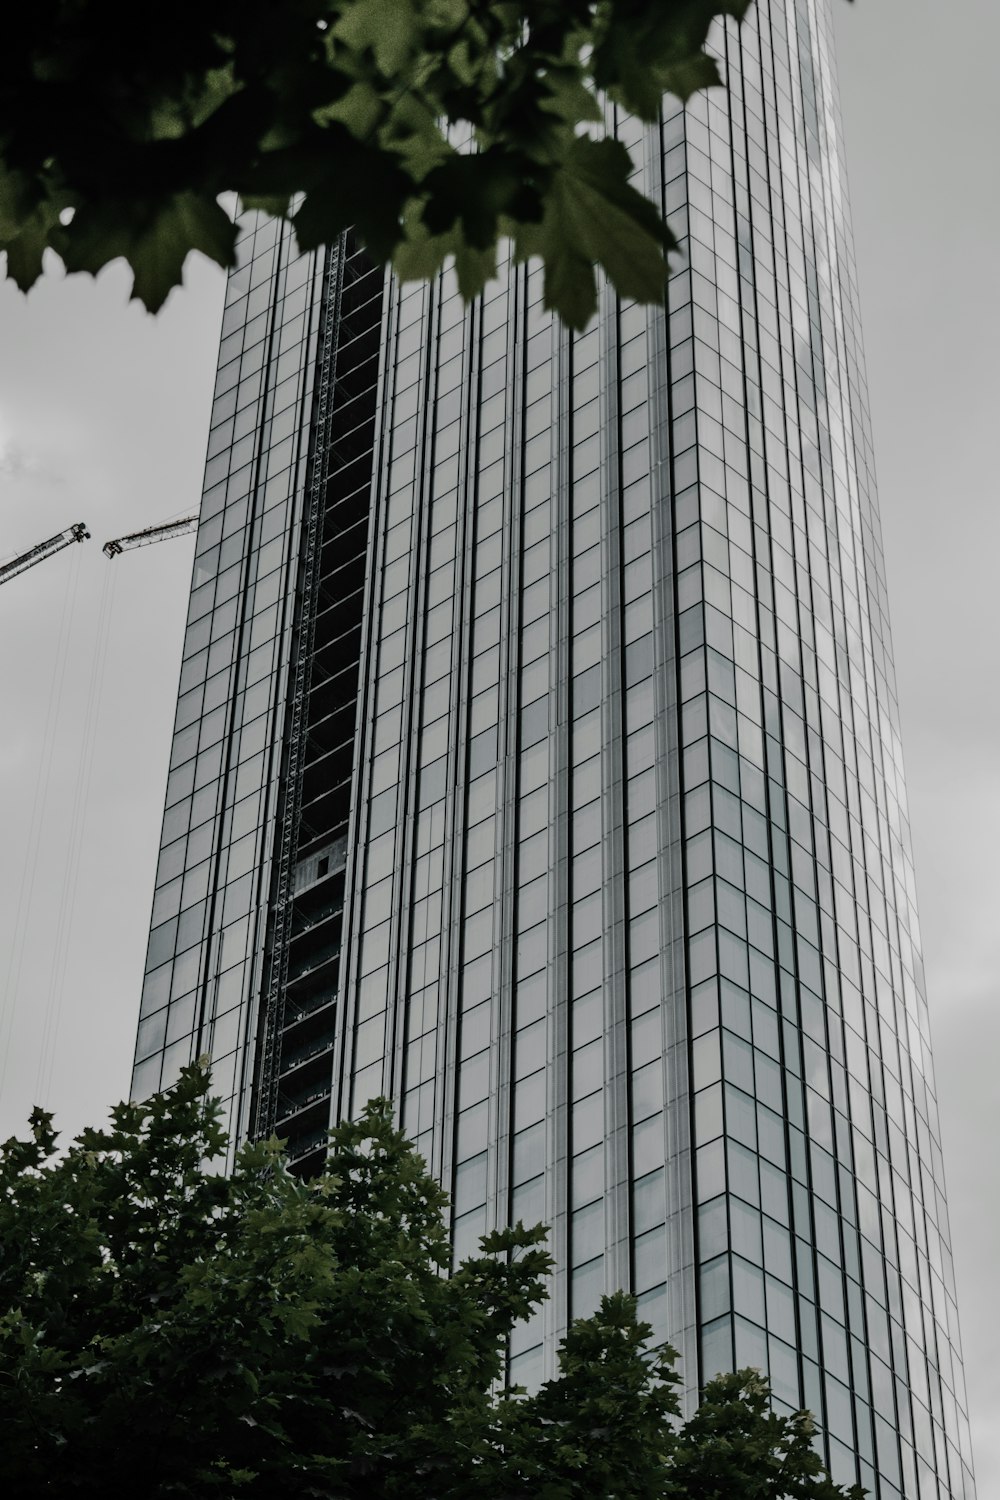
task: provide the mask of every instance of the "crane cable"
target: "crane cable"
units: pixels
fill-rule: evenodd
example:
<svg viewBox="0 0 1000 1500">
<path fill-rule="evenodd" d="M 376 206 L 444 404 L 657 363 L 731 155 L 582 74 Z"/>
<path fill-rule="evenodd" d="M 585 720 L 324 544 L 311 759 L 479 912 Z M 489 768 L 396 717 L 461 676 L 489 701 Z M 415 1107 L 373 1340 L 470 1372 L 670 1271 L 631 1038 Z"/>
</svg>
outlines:
<svg viewBox="0 0 1000 1500">
<path fill-rule="evenodd" d="M 32 901 L 38 866 L 42 832 L 48 801 L 55 746 L 59 740 L 63 713 L 64 691 L 80 573 L 80 548 L 74 548 L 68 588 L 64 590 L 43 731 L 41 754 L 37 765 L 22 875 L 0 1009 L 0 1096 L 3 1095 L 11 1049 L 10 1044 L 32 907 Z"/>
<path fill-rule="evenodd" d="M 104 575 L 86 693 L 86 704 L 70 823 L 66 843 L 66 856 L 52 951 L 36 1083 L 36 1096 L 44 1100 L 49 1097 L 65 998 L 66 982 L 76 911 L 76 901 L 90 806 L 90 792 L 100 720 L 118 569 L 107 568 Z"/>
</svg>

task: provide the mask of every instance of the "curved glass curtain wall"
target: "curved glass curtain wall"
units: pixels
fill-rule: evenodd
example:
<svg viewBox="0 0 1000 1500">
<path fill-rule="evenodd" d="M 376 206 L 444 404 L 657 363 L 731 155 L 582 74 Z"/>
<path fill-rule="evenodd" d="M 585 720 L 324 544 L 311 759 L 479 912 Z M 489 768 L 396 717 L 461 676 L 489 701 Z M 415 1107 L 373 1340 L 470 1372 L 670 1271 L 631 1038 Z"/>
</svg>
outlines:
<svg viewBox="0 0 1000 1500">
<path fill-rule="evenodd" d="M 734 1364 L 767 1368 L 779 1402 L 816 1412 L 834 1475 L 887 1498 L 972 1497 L 973 1486 L 911 859 L 828 8 L 824 0 L 761 0 L 742 29 L 717 33 L 731 88 L 665 110 L 661 128 L 615 122 L 641 162 L 639 177 L 683 236 L 684 261 L 669 283 L 669 316 L 621 304 L 605 287 L 594 327 L 573 338 L 544 314 L 540 272 L 506 266 L 473 309 L 463 308 L 451 279 L 385 291 L 365 589 L 345 666 L 360 658 L 337 954 L 336 1006 L 307 1110 L 345 1114 L 382 1091 L 399 1099 L 403 1123 L 453 1194 L 456 1255 L 496 1222 L 546 1219 L 557 1261 L 551 1299 L 512 1346 L 512 1377 L 529 1383 L 552 1369 L 557 1336 L 607 1288 L 631 1287 L 654 1331 L 679 1345 L 689 1383 Z M 186 654 L 136 1093 L 169 1078 L 194 1045 L 185 1007 L 220 1020 L 212 1050 L 243 1091 L 233 1119 L 246 1130 L 266 943 L 281 756 L 254 783 L 252 911 L 230 918 L 221 861 L 210 868 L 209 947 L 179 947 L 188 875 L 235 842 L 225 789 L 210 840 L 193 819 L 208 742 L 183 740 L 200 686 L 189 682 L 202 637 Z M 258 712 L 280 751 L 291 658 L 291 622 L 275 629 Z M 293 597 L 304 469 L 287 470 L 279 592 Z M 314 333 L 298 340 L 298 442 L 308 426 Z M 210 484 L 241 485 L 228 412 L 212 427 L 225 469 Z M 209 622 L 229 606 L 222 556 L 208 562 Z M 234 359 L 256 359 L 249 304 L 233 315 Z M 320 844 L 302 848 L 302 921 L 310 903 Z M 320 271 L 294 263 L 318 311 Z M 200 991 L 188 951 L 212 953 Z M 278 389 L 268 352 L 263 387 Z"/>
</svg>

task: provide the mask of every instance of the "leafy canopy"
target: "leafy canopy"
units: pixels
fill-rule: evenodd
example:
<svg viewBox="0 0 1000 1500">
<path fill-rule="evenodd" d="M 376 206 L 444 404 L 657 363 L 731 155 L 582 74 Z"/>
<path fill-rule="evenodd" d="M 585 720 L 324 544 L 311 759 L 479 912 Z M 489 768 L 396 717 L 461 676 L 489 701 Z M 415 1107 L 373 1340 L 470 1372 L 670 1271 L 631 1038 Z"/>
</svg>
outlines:
<svg viewBox="0 0 1000 1500">
<path fill-rule="evenodd" d="M 226 1145 L 206 1071 L 195 1065 L 168 1094 L 114 1108 L 108 1129 L 86 1131 L 60 1155 L 50 1116 L 35 1110 L 29 1138 L 0 1146 L 0 1489 L 13 1497 L 245 1497 L 344 1500 L 653 1500 L 689 1495 L 708 1500 L 844 1500 L 814 1455 L 809 1417 L 780 1418 L 769 1411 L 767 1387 L 752 1370 L 713 1380 L 694 1419 L 680 1423 L 672 1349 L 651 1352 L 632 1298 L 606 1297 L 597 1316 L 574 1324 L 560 1349 L 558 1375 L 533 1395 L 498 1394 L 509 1331 L 541 1302 L 550 1261 L 540 1227 L 495 1233 L 450 1276 L 445 1196 L 393 1123 L 384 1101 L 332 1133 L 327 1172 L 307 1184 L 290 1174 L 277 1141 L 244 1145 L 228 1178 L 205 1170 Z"/>
<path fill-rule="evenodd" d="M 94 272 L 121 255 L 134 269 L 133 296 L 155 311 L 181 277 L 185 256 L 194 248 L 223 265 L 233 263 L 234 227 L 218 200 L 225 193 L 294 221 L 302 250 L 330 243 L 352 223 L 374 257 L 406 279 L 427 277 L 453 255 L 464 295 L 474 296 L 494 272 L 497 240 L 509 236 L 519 257 L 538 256 L 544 261 L 546 303 L 574 328 L 585 326 L 596 307 L 595 262 L 623 296 L 648 302 L 660 300 L 672 236 L 656 206 L 631 186 L 629 151 L 605 133 L 604 98 L 653 121 L 667 91 L 681 98 L 719 81 L 717 65 L 703 50 L 714 16 L 743 17 L 750 0 L 178 0 L 152 11 L 126 0 L 33 0 L 6 17 L 0 60 L 0 242 L 11 278 L 26 291 L 39 277 L 46 248 L 60 256 L 69 270 Z"/>
</svg>

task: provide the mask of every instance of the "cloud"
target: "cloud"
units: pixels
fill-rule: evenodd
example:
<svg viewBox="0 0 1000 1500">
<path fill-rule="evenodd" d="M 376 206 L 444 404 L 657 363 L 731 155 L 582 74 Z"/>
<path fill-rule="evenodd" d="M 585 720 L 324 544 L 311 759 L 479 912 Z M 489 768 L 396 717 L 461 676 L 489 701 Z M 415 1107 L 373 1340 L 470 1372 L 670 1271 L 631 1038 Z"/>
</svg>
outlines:
<svg viewBox="0 0 1000 1500">
<path fill-rule="evenodd" d="M 30 451 L 20 445 L 0 438 L 0 477 L 16 482 L 27 481 L 46 486 L 62 486 L 65 482 L 65 475 Z"/>
<path fill-rule="evenodd" d="M 23 450 L 11 443 L 0 439 L 0 474 L 13 478 L 17 478 L 29 470 L 29 461 Z"/>
</svg>

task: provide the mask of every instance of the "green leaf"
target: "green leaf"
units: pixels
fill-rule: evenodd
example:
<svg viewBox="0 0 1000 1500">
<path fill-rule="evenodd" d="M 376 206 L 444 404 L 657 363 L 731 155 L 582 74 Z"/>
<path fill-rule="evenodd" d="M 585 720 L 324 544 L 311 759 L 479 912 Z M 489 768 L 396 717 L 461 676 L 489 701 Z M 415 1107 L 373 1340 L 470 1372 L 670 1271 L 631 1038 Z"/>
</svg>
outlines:
<svg viewBox="0 0 1000 1500">
<path fill-rule="evenodd" d="M 58 209 L 46 199 L 21 220 L 16 232 L 8 237 L 0 238 L 0 251 L 7 251 L 7 274 L 22 292 L 26 292 L 35 284 L 42 272 L 44 252 L 50 248 L 58 248 L 65 233 L 60 224 Z"/>
<path fill-rule="evenodd" d="M 702 52 L 715 17 L 725 15 L 740 19 L 749 7 L 749 0 L 679 0 L 670 6 L 649 4 L 644 0 L 622 0 L 603 12 L 597 28 L 593 58 L 594 82 L 645 120 L 656 120 L 664 92 L 670 92 L 685 100 L 697 90 L 720 82 L 716 61 Z"/>
<path fill-rule="evenodd" d="M 716 59 L 700 52 L 676 62 L 666 64 L 658 75 L 658 82 L 662 82 L 662 92 L 671 93 L 685 102 L 697 91 L 721 84 L 722 79 Z"/>
<path fill-rule="evenodd" d="M 405 94 L 393 102 L 390 118 L 379 133 L 382 148 L 403 167 L 415 184 L 419 184 L 432 169 L 455 155 L 455 149 L 443 135 L 440 122 L 426 104 L 410 95 Z"/>
<path fill-rule="evenodd" d="M 479 58 L 473 55 L 468 38 L 462 36 L 449 50 L 446 60 L 447 66 L 462 85 L 471 86 L 477 81 L 480 65 Z"/>
<path fill-rule="evenodd" d="M 235 78 L 233 65 L 231 61 L 222 66 L 207 70 L 199 80 L 178 95 L 160 97 L 154 102 L 149 115 L 149 133 L 152 140 L 179 139 L 204 123 L 225 102 L 245 86 Z"/>
<path fill-rule="evenodd" d="M 288 218 L 291 202 L 291 195 L 258 193 L 244 193 L 241 197 L 241 203 L 244 209 L 251 210 L 257 210 L 276 218 Z"/>
<path fill-rule="evenodd" d="M 339 131 L 341 144 L 334 157 L 312 163 L 308 190 L 293 220 L 299 246 L 303 251 L 332 243 L 352 223 L 369 250 L 384 263 L 390 259 L 402 236 L 401 221 L 402 208 L 412 195 L 413 181 L 393 160 L 375 147 L 358 142 L 336 122 L 329 127 L 330 132 Z"/>
<path fill-rule="evenodd" d="M 134 263 L 136 295 L 152 308 L 179 278 L 186 243 L 227 264 L 232 246 L 212 207 L 225 191 L 283 217 L 299 194 L 306 197 L 298 220 L 302 246 L 328 244 L 352 222 L 372 254 L 408 270 L 440 264 L 441 246 L 401 246 L 403 206 L 422 197 L 425 228 L 432 240 L 447 235 L 469 295 L 483 284 L 498 237 L 510 220 L 520 253 L 540 254 L 546 262 L 549 296 L 578 323 L 595 306 L 594 264 L 602 263 L 627 295 L 659 298 L 658 272 L 649 221 L 606 163 L 572 161 L 570 148 L 583 124 L 604 130 L 603 97 L 618 101 L 648 120 L 657 119 L 664 89 L 684 96 L 718 81 L 717 66 L 704 50 L 715 17 L 742 17 L 749 0 L 509 0 L 290 0 L 284 5 L 183 4 L 151 49 L 140 28 L 121 26 L 119 7 L 94 0 L 51 1 L 61 20 L 52 25 L 47 2 L 34 8 L 23 47 L 15 38 L 4 57 L 0 197 L 0 241 L 9 251 L 10 273 L 25 288 L 37 278 L 45 248 L 64 248 L 74 268 L 96 269 L 119 254 Z M 72 205 L 79 219 L 64 234 L 57 212 Z M 477 160 L 455 150 L 456 139 L 475 142 Z M 33 217 L 43 196 L 56 207 Z"/>
<path fill-rule="evenodd" d="M 644 303 L 662 300 L 667 270 L 663 251 L 673 240 L 651 204 L 627 182 L 631 163 L 627 150 L 618 141 L 575 138 L 552 182 L 541 226 L 518 226 L 516 240 L 519 256 L 538 255 L 545 261 L 545 303 L 575 330 L 585 328 L 598 307 L 594 264 L 602 265 L 620 295 Z"/>
<path fill-rule="evenodd" d="M 667 269 L 662 251 L 674 241 L 653 205 L 627 181 L 632 164 L 626 148 L 619 142 L 608 139 L 596 141 L 583 137 L 576 139 L 568 156 L 566 190 L 572 200 L 572 215 L 585 250 L 603 266 L 621 296 L 641 302 L 657 302 L 663 297 Z"/>
<path fill-rule="evenodd" d="M 455 231 L 432 237 L 421 219 L 422 203 L 412 199 L 405 207 L 402 220 L 404 236 L 394 250 L 392 260 L 393 270 L 400 281 L 429 280 L 438 272 L 449 255 L 455 253 L 459 246 L 459 236 Z"/>
<path fill-rule="evenodd" d="M 496 276 L 496 248 L 494 244 L 484 249 L 475 249 L 463 243 L 458 249 L 455 256 L 455 265 L 459 291 L 464 300 L 468 302 L 479 296 L 488 282 Z"/>
<path fill-rule="evenodd" d="M 6 241 L 16 236 L 27 222 L 39 203 L 39 190 L 27 174 L 21 171 L 8 169 L 0 158 L 0 241 Z"/>
<path fill-rule="evenodd" d="M 68 269 L 96 272 L 113 259 L 123 257 L 134 271 L 132 298 L 140 301 L 150 312 L 158 310 L 171 290 L 181 282 L 185 259 L 191 250 L 198 250 L 220 265 L 231 265 L 234 257 L 235 226 L 218 204 L 185 192 L 149 206 L 141 202 L 80 209 L 65 233 L 63 254 Z"/>
<path fill-rule="evenodd" d="M 365 141 L 370 138 L 385 112 L 385 103 L 371 85 L 365 81 L 354 82 L 342 97 L 334 102 L 314 109 L 312 113 L 314 120 L 322 126 L 336 121 L 343 125 L 359 140 Z"/>
<path fill-rule="evenodd" d="M 447 32 L 455 32 L 467 22 L 470 11 L 468 0 L 426 0 L 426 12 L 429 25 Z"/>
<path fill-rule="evenodd" d="M 416 50 L 420 35 L 419 18 L 412 0 L 349 0 L 343 10 L 341 18 L 332 29 L 331 38 L 360 53 L 371 51 L 380 72 L 386 77 L 397 75 Z"/>
<path fill-rule="evenodd" d="M 579 69 L 550 69 L 545 80 L 546 93 L 540 102 L 541 109 L 561 119 L 574 128 L 578 123 L 603 121 L 604 115 L 594 94 L 584 81 Z"/>
</svg>

